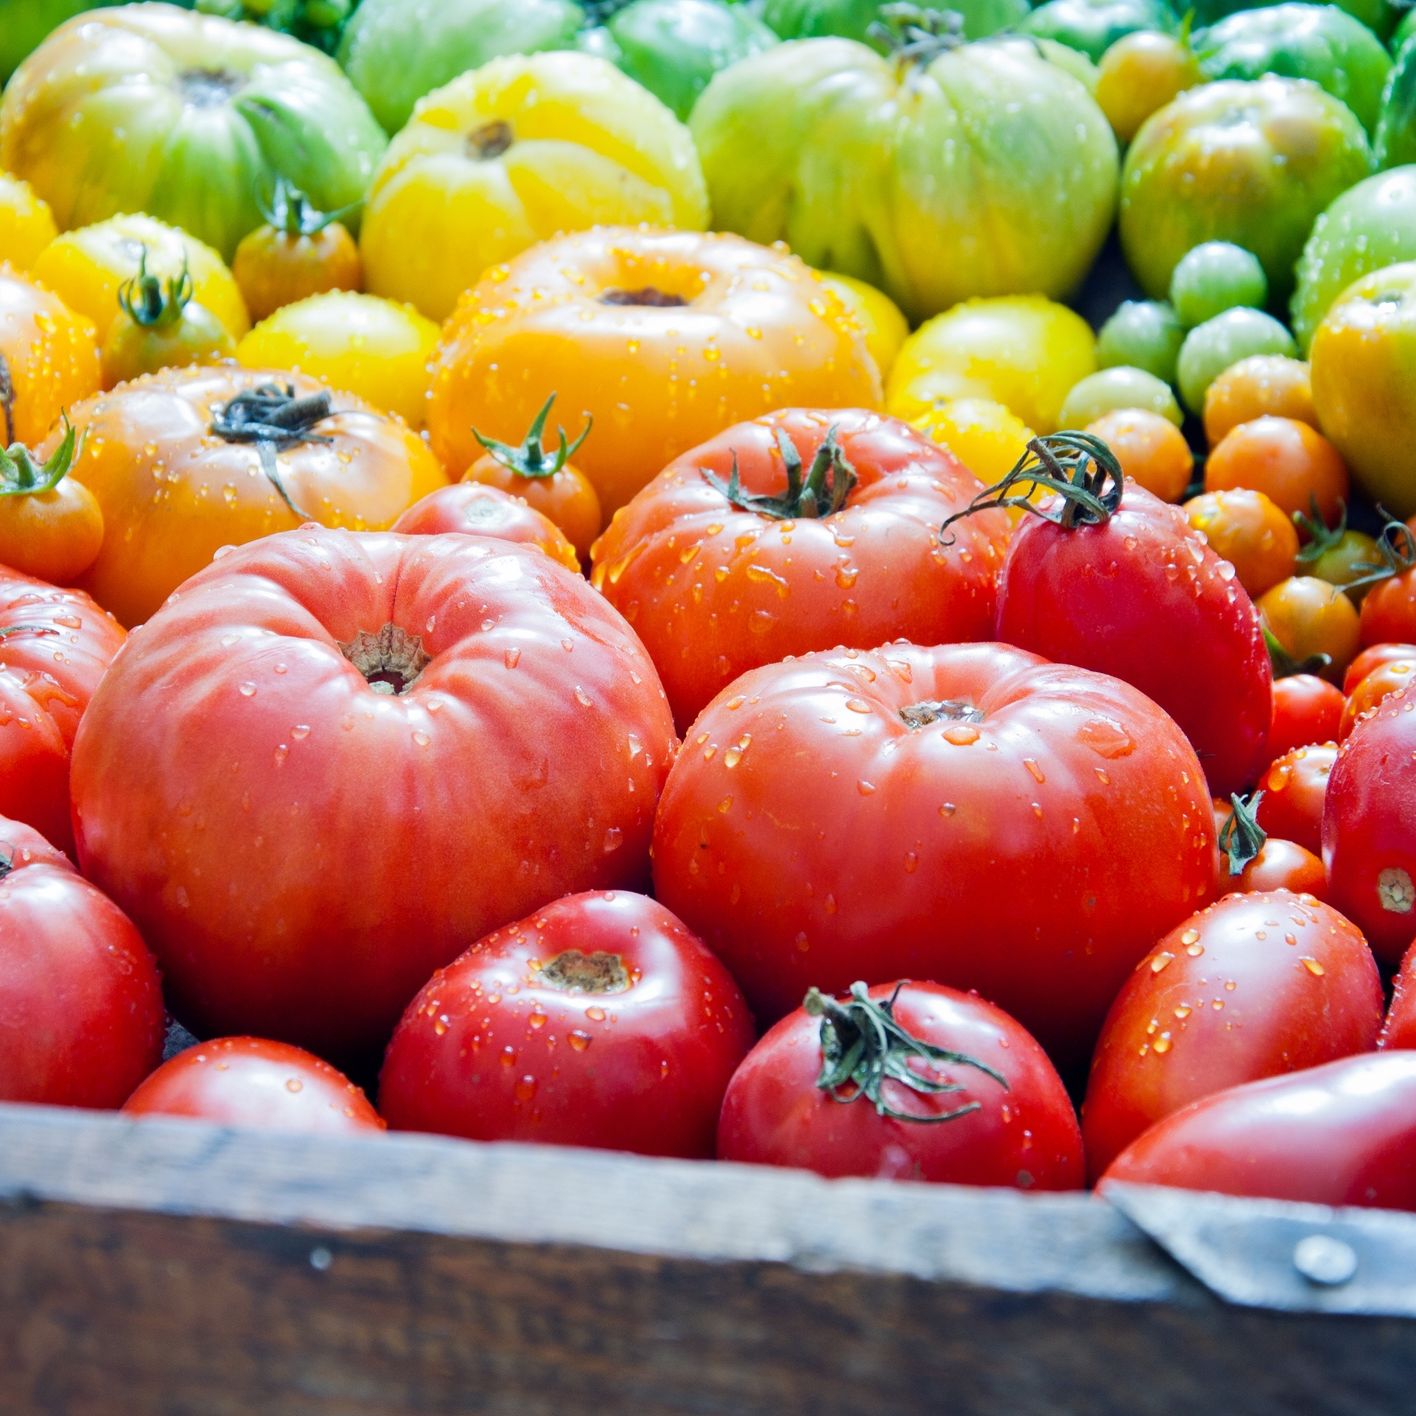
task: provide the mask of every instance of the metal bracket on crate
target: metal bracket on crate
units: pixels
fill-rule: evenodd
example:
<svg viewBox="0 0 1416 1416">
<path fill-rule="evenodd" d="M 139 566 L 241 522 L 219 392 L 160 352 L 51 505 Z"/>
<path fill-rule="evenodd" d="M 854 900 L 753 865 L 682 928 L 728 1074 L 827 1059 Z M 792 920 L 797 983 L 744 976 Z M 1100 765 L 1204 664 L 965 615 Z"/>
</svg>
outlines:
<svg viewBox="0 0 1416 1416">
<path fill-rule="evenodd" d="M 1111 1183 L 1101 1195 L 1213 1294 L 1234 1304 L 1292 1311 L 1416 1318 L 1416 1217 L 1401 1212 L 1257 1200 L 1166 1187 Z"/>
</svg>

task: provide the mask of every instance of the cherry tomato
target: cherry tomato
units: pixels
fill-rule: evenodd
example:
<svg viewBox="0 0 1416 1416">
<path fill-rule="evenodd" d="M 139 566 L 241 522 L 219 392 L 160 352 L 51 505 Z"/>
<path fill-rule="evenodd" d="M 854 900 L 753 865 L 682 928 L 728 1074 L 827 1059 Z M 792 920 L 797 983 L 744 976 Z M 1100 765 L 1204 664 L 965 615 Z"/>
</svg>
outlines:
<svg viewBox="0 0 1416 1416">
<path fill-rule="evenodd" d="M 1388 642 L 1416 641 L 1416 532 L 1402 522 L 1389 522 L 1374 546 L 1378 553 L 1370 559 L 1375 564 L 1369 577 L 1371 581 L 1362 604 L 1360 622 L 1361 643 L 1365 646 Z"/>
<path fill-rule="evenodd" d="M 1336 739 L 1345 699 L 1338 687 L 1312 674 L 1293 674 L 1273 680 L 1273 716 L 1270 730 L 1268 750 L 1271 759 L 1277 759 L 1293 749 Z"/>
<path fill-rule="evenodd" d="M 1330 774 L 1339 750 L 1335 741 L 1298 746 L 1278 757 L 1266 770 L 1258 783 L 1262 795 L 1256 810 L 1257 822 L 1270 836 L 1295 843 L 1315 855 L 1321 852 L 1321 823 L 1323 804 Z"/>
<path fill-rule="evenodd" d="M 1347 468 L 1332 444 L 1310 426 L 1293 418 L 1265 415 L 1231 428 L 1211 451 L 1205 467 L 1204 484 L 1207 492 L 1242 487 L 1263 492 L 1288 515 L 1311 512 L 1314 502 L 1323 521 L 1336 521 L 1351 492 Z"/>
<path fill-rule="evenodd" d="M 1405 953 L 1392 981 L 1392 998 L 1383 1027 L 1379 1045 L 1382 1049 L 1401 1050 L 1416 1049 L 1416 943 Z"/>
<path fill-rule="evenodd" d="M 54 583 L 66 584 L 85 571 L 97 556 L 103 540 L 102 509 L 88 488 L 66 476 L 75 454 L 75 436 L 70 427 L 44 465 L 37 465 L 28 448 L 19 442 L 0 452 L 0 563 L 18 572 Z"/>
<path fill-rule="evenodd" d="M 1322 899 L 1326 896 L 1326 881 L 1322 863 L 1315 853 L 1290 840 L 1270 836 L 1256 820 L 1255 808 L 1262 803 L 1261 791 L 1247 799 L 1237 794 L 1228 802 L 1213 801 L 1218 843 L 1216 855 L 1216 895 L 1221 898 L 1230 894 L 1268 892 L 1281 889 Z"/>
<path fill-rule="evenodd" d="M 1126 408 L 1110 411 L 1086 426 L 1086 432 L 1105 441 L 1121 465 L 1123 474 L 1163 501 L 1178 502 L 1194 477 L 1194 457 L 1184 436 L 1171 420 L 1151 410 Z"/>
<path fill-rule="evenodd" d="M 63 411 L 98 389 L 100 377 L 99 355 L 93 325 L 44 287 L 0 263 L 0 445 L 21 442 L 33 447 L 51 430 Z"/>
<path fill-rule="evenodd" d="M 1267 415 L 1277 416 L 1303 423 L 1319 431 L 1317 416 L 1313 406 L 1310 370 L 1306 362 L 1289 356 L 1273 354 L 1258 354 L 1239 360 L 1216 377 L 1208 387 L 1204 400 L 1203 419 L 1207 443 L 1214 448 L 1232 429 Z"/>
<path fill-rule="evenodd" d="M 1386 661 L 1376 666 L 1362 677 L 1347 698 L 1338 731 L 1339 740 L 1345 739 L 1351 732 L 1359 719 L 1391 694 L 1399 691 L 1416 680 L 1416 657 Z"/>
<path fill-rule="evenodd" d="M 464 482 L 434 490 L 409 507 L 389 529 L 406 534 L 440 534 L 446 532 L 477 534 L 536 546 L 572 571 L 579 572 L 580 564 L 576 551 L 557 526 L 523 499 L 488 485 Z"/>
<path fill-rule="evenodd" d="M 1359 649 L 1359 613 L 1349 598 L 1329 582 L 1310 576 L 1292 576 L 1260 595 L 1257 605 L 1266 630 L 1272 635 L 1287 658 L 1299 667 L 1313 662 L 1319 673 L 1332 682 L 1340 681 L 1347 665 Z M 1324 665 L 1314 662 L 1325 657 Z"/>
<path fill-rule="evenodd" d="M 1299 546 L 1298 534 L 1291 520 L 1265 494 L 1242 487 L 1223 491 L 1205 492 L 1183 504 L 1190 526 L 1203 534 L 1216 554 L 1233 565 L 1238 581 L 1253 598 L 1294 573 Z"/>
<path fill-rule="evenodd" d="M 1297 558 L 1299 572 L 1324 580 L 1343 590 L 1355 604 L 1360 604 L 1368 592 L 1371 574 L 1382 562 L 1379 545 L 1374 537 L 1348 527 L 1345 505 L 1336 524 L 1330 527 L 1315 515 L 1295 514 L 1294 522 L 1301 529 L 1305 542 Z"/>
<path fill-rule="evenodd" d="M 1189 45 L 1177 37 L 1142 29 L 1120 38 L 1103 53 L 1098 66 L 1095 97 L 1120 142 L 1129 143 L 1146 119 L 1186 89 L 1202 81 L 1198 61 Z"/>
<path fill-rule="evenodd" d="M 750 1053 L 729 1084 L 719 1128 L 718 1155 L 727 1160 L 807 1168 L 830 1177 L 861 1176 L 1046 1190 L 1077 1189 L 1082 1185 L 1081 1143 L 1075 1112 L 1055 1069 L 1037 1042 L 1003 1011 L 975 996 L 929 982 L 872 986 L 858 983 L 840 1000 L 811 989 L 806 1004 L 778 1022 Z"/>
<path fill-rule="evenodd" d="M 1364 649 L 1351 661 L 1344 675 L 1342 689 L 1345 694 L 1351 694 L 1364 677 L 1385 663 L 1416 659 L 1416 644 L 1403 642 L 1388 642 L 1374 645 Z"/>
</svg>

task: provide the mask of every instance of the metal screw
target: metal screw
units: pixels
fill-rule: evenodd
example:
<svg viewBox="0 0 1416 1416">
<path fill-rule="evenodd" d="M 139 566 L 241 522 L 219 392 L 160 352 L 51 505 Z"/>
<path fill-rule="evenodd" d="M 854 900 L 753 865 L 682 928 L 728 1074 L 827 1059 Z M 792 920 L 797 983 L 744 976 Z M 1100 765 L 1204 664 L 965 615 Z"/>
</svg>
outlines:
<svg viewBox="0 0 1416 1416">
<path fill-rule="evenodd" d="M 1358 1266 L 1357 1254 L 1349 1244 L 1326 1235 L 1314 1234 L 1299 1241 L 1293 1250 L 1293 1263 L 1298 1272 L 1312 1284 L 1334 1288 L 1346 1284 L 1355 1276 Z"/>
</svg>

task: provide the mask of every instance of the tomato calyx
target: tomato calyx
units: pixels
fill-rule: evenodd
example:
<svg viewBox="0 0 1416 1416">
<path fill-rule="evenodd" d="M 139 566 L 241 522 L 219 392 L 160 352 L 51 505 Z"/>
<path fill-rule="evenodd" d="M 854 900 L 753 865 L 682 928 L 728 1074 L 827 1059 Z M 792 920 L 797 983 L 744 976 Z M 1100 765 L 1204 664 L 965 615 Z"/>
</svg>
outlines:
<svg viewBox="0 0 1416 1416">
<path fill-rule="evenodd" d="M 680 295 L 659 290 L 655 287 L 643 287 L 636 290 L 630 290 L 614 288 L 603 292 L 599 298 L 599 303 L 615 306 L 635 306 L 655 308 L 677 308 L 686 307 L 690 302 Z"/>
<path fill-rule="evenodd" d="M 291 511 L 304 521 L 315 520 L 295 503 L 284 485 L 275 456 L 276 452 L 302 442 L 331 442 L 330 437 L 313 432 L 318 423 L 334 415 L 331 397 L 327 391 L 296 397 L 293 385 L 282 388 L 274 384 L 264 384 L 244 391 L 216 410 L 209 431 L 229 442 L 255 444 L 263 472 Z"/>
<path fill-rule="evenodd" d="M 479 161 L 491 160 L 505 153 L 515 142 L 515 134 L 512 125 L 504 120 L 493 120 L 479 127 L 467 135 L 466 146 L 469 155 Z"/>
<path fill-rule="evenodd" d="M 986 715 L 974 705 L 962 700 L 925 700 L 899 709 L 899 716 L 907 727 L 916 730 L 940 721 L 969 723 L 973 724 L 983 722 Z"/>
<path fill-rule="evenodd" d="M 148 329 L 169 327 L 180 322 L 185 308 L 194 295 L 194 286 L 185 257 L 179 276 L 167 278 L 165 283 L 156 276 L 149 274 L 146 267 L 147 248 L 145 244 L 140 248 L 138 272 L 120 286 L 117 299 L 121 310 L 139 327 Z"/>
<path fill-rule="evenodd" d="M 547 399 L 532 422 L 523 441 L 515 446 L 486 437 L 474 427 L 473 436 L 493 459 L 517 475 L 528 478 L 549 478 L 560 472 L 588 437 L 593 427 L 593 418 L 587 416 L 585 427 L 574 441 L 568 443 L 564 427 L 557 426 L 558 446 L 553 450 L 547 450 L 542 440 L 549 413 L 557 395 L 553 392 Z"/>
<path fill-rule="evenodd" d="M 539 982 L 562 992 L 608 994 L 626 992 L 631 986 L 631 979 L 621 955 L 600 950 L 587 954 L 578 949 L 569 949 L 557 954 L 540 968 L 537 976 Z"/>
<path fill-rule="evenodd" d="M 898 69 L 925 68 L 942 54 L 962 46 L 966 41 L 963 30 L 963 16 L 953 11 L 943 11 L 909 3 L 894 3 L 880 7 L 880 18 L 867 27 L 867 35 L 896 60 Z"/>
<path fill-rule="evenodd" d="M 804 477 L 801 457 L 793 441 L 779 428 L 774 431 L 787 479 L 787 490 L 779 496 L 747 493 L 741 488 L 739 464 L 735 451 L 732 456 L 730 475 L 725 482 L 709 468 L 699 468 L 701 476 L 735 508 L 779 520 L 820 519 L 840 512 L 859 478 L 841 448 L 833 425 L 814 455 L 810 469 Z"/>
<path fill-rule="evenodd" d="M 358 205 L 356 202 L 329 213 L 320 211 L 304 192 L 282 175 L 276 174 L 269 203 L 264 200 L 258 202 L 259 210 L 267 225 L 276 232 L 291 238 L 306 237 L 316 235 Z"/>
<path fill-rule="evenodd" d="M 421 636 L 410 634 L 398 625 L 387 623 L 378 631 L 360 631 L 351 642 L 336 642 L 339 650 L 365 679 L 373 692 L 390 696 L 400 695 L 412 687 L 432 659 L 424 650 Z"/>
<path fill-rule="evenodd" d="M 218 107 L 226 103 L 243 87 L 244 81 L 239 75 L 222 69 L 193 69 L 183 70 L 178 76 L 178 86 L 184 106 L 199 109 Z"/>
<path fill-rule="evenodd" d="M 1305 675 L 1320 674 L 1332 664 L 1331 655 L 1324 653 L 1313 654 L 1302 660 L 1296 660 L 1266 624 L 1261 624 L 1262 631 L 1274 678 L 1278 679 Z"/>
<path fill-rule="evenodd" d="M 77 455 L 76 433 L 67 416 L 63 415 L 65 430 L 63 439 L 43 464 L 37 464 L 29 448 L 19 442 L 0 451 L 0 497 L 39 495 L 52 491 L 69 472 Z"/>
<path fill-rule="evenodd" d="M 1264 793 L 1259 789 L 1247 799 L 1237 792 L 1230 797 L 1232 811 L 1218 836 L 1218 848 L 1227 860 L 1228 872 L 1231 877 L 1238 877 L 1257 857 L 1268 840 L 1267 834 L 1257 821 L 1256 812 Z"/>
<path fill-rule="evenodd" d="M 880 1115 L 903 1121 L 932 1123 L 953 1120 L 982 1108 L 978 1101 L 930 1115 L 911 1114 L 891 1107 L 882 1094 L 883 1083 L 890 1079 L 924 1097 L 963 1091 L 963 1084 L 934 1078 L 909 1065 L 912 1058 L 930 1065 L 951 1064 L 976 1068 L 1008 1090 L 1007 1079 L 986 1064 L 967 1055 L 937 1046 L 912 1035 L 894 1017 L 894 1005 L 905 982 L 898 983 L 889 998 L 877 1002 L 869 997 L 866 983 L 857 981 L 850 988 L 850 1002 L 842 1003 L 813 987 L 807 992 L 802 1006 L 809 1016 L 821 1018 L 820 1036 L 823 1064 L 815 1085 L 840 1103 L 850 1103 L 865 1097 Z"/>
<path fill-rule="evenodd" d="M 1329 527 L 1322 516 L 1316 496 L 1310 496 L 1310 514 L 1299 511 L 1294 512 L 1292 518 L 1301 536 L 1305 538 L 1305 543 L 1297 554 L 1297 560 L 1304 564 L 1312 564 L 1341 543 L 1348 530 L 1348 509 L 1345 500 L 1339 499 L 1339 519 L 1335 526 Z"/>
<path fill-rule="evenodd" d="M 1416 567 L 1416 535 L 1406 523 L 1391 517 L 1379 505 L 1378 509 L 1387 519 L 1376 539 L 1376 548 L 1381 559 L 1379 563 L 1363 562 L 1353 567 L 1362 574 L 1340 587 L 1345 591 L 1372 585 L 1394 578 Z"/>
</svg>

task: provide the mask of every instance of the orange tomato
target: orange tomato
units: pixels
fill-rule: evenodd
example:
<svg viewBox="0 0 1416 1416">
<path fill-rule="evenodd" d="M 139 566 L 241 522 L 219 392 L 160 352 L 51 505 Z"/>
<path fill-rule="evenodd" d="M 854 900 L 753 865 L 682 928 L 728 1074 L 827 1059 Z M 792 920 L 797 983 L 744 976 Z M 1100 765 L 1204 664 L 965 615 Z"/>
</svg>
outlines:
<svg viewBox="0 0 1416 1416">
<path fill-rule="evenodd" d="M 0 263 L 0 447 L 19 442 L 33 445 L 49 431 L 65 408 L 99 389 L 100 363 L 94 327 L 88 320 L 72 312 L 59 297 Z"/>
<path fill-rule="evenodd" d="M 1234 566 L 1237 579 L 1252 598 L 1294 574 L 1300 541 L 1293 522 L 1262 492 L 1240 488 L 1204 493 L 1183 504 L 1189 525 L 1203 533 L 1216 553 Z"/>
<path fill-rule="evenodd" d="M 1170 420 L 1153 411 L 1142 409 L 1115 409 L 1104 414 L 1086 427 L 1085 431 L 1100 438 L 1109 445 L 1125 476 L 1135 481 L 1154 495 L 1168 502 L 1178 502 L 1194 477 L 1194 457 L 1182 433 Z"/>
<path fill-rule="evenodd" d="M 14 444 L 6 451 L 0 449 L 0 564 L 52 584 L 67 585 L 95 560 L 103 538 L 103 519 L 97 501 L 83 485 L 66 476 L 75 454 L 75 434 L 67 424 L 65 435 L 45 465 L 37 465 L 24 444 Z"/>
<path fill-rule="evenodd" d="M 1318 429 L 1319 425 L 1313 404 L 1310 367 L 1306 362 L 1289 356 L 1262 354 L 1247 357 L 1230 366 L 1210 384 L 1204 399 L 1203 420 L 1207 442 L 1213 448 L 1233 428 L 1266 415 L 1285 417 Z"/>
<path fill-rule="evenodd" d="M 404 534 L 477 534 L 534 546 L 577 574 L 581 568 L 577 552 L 557 525 L 521 498 L 492 486 L 466 481 L 437 489 L 408 508 L 390 528 Z"/>
<path fill-rule="evenodd" d="M 1327 656 L 1328 663 L 1315 670 L 1334 683 L 1340 683 L 1345 669 L 1360 647 L 1358 611 L 1349 598 L 1333 585 L 1316 577 L 1296 576 L 1281 581 L 1258 598 L 1257 604 L 1263 623 L 1285 653 L 1298 665 L 1320 656 Z"/>
<path fill-rule="evenodd" d="M 1310 425 L 1288 417 L 1265 415 L 1232 428 L 1211 451 L 1205 468 L 1204 487 L 1207 492 L 1243 487 L 1263 492 L 1288 515 L 1311 512 L 1315 501 L 1321 519 L 1330 523 L 1339 517 L 1351 490 L 1347 468 L 1334 446 Z"/>
</svg>

